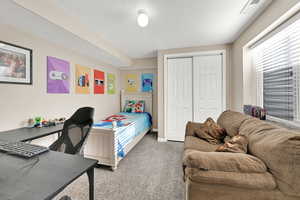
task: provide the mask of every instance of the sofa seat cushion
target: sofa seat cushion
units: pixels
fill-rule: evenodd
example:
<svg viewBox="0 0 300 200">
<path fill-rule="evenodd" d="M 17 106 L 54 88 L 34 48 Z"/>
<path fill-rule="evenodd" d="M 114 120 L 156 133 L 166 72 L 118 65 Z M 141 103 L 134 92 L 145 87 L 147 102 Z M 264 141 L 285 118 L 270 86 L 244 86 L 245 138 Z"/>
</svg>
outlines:
<svg viewBox="0 0 300 200">
<path fill-rule="evenodd" d="M 234 187 L 226 185 L 205 183 L 200 183 L 189 180 L 188 179 L 186 183 L 187 193 L 187 199 L 190 200 L 300 200 L 297 198 L 285 195 L 277 188 L 273 190 L 250 189 L 238 187 Z"/>
<path fill-rule="evenodd" d="M 281 191 L 287 195 L 296 196 L 300 197 L 300 133 L 288 130 L 253 118 L 245 121 L 240 128 L 240 134 L 247 135 L 249 142 L 248 147 L 249 153 L 261 159 L 267 165 L 270 172 L 275 178 L 278 186 Z"/>
<path fill-rule="evenodd" d="M 186 136 L 185 138 L 184 147 L 185 151 L 187 149 L 191 149 L 206 152 L 212 152 L 216 150 L 220 145 L 217 145 L 211 144 L 206 141 L 196 137 L 192 136 Z"/>
<path fill-rule="evenodd" d="M 216 152 L 202 152 L 193 150 L 185 151 L 183 159 L 183 166 L 200 169 L 207 171 L 235 172 L 246 173 L 263 173 L 267 172 L 267 168 L 265 164 L 259 159 L 253 156 L 247 154 L 241 153 Z"/>
<path fill-rule="evenodd" d="M 251 118 L 253 117 L 242 114 L 238 112 L 228 110 L 228 111 L 223 112 L 218 119 L 217 122 L 222 128 L 224 128 L 227 134 L 232 137 L 239 134 L 239 129 L 242 123 L 246 120 Z"/>
<path fill-rule="evenodd" d="M 274 190 L 276 187 L 276 183 L 273 177 L 270 173 L 267 172 L 263 173 L 244 173 L 234 172 L 212 171 L 207 171 L 201 170 L 194 168 L 185 168 L 185 174 L 188 179 L 195 182 L 202 183 L 218 185 L 225 185 L 233 187 L 251 189 L 270 190 Z"/>
</svg>

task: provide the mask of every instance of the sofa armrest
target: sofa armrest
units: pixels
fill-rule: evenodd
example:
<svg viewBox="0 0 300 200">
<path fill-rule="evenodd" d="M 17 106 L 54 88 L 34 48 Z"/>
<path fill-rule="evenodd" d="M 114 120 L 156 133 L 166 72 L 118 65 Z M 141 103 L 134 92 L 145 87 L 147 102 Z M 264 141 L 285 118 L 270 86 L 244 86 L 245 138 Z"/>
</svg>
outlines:
<svg viewBox="0 0 300 200">
<path fill-rule="evenodd" d="M 184 153 L 183 162 L 183 167 L 194 168 L 206 171 L 215 171 L 232 172 L 263 173 L 267 171 L 266 165 L 259 159 L 255 157 L 248 154 L 240 153 L 216 152 L 203 152 L 195 150 L 191 150 Z"/>
<path fill-rule="evenodd" d="M 190 122 L 190 121 L 186 124 L 185 137 L 188 136 L 195 136 L 195 130 L 198 129 L 199 129 L 205 126 L 204 125 L 203 123 Z"/>
</svg>

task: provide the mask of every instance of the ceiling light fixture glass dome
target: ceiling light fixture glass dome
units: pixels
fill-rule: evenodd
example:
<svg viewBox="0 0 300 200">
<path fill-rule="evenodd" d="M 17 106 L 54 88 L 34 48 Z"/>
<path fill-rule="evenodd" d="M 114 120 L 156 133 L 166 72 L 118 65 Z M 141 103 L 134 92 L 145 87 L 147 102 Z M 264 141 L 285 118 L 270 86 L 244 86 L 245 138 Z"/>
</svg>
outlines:
<svg viewBox="0 0 300 200">
<path fill-rule="evenodd" d="M 143 10 L 139 10 L 138 13 L 137 22 L 140 27 L 146 27 L 149 23 L 149 17 L 145 11 Z"/>
</svg>

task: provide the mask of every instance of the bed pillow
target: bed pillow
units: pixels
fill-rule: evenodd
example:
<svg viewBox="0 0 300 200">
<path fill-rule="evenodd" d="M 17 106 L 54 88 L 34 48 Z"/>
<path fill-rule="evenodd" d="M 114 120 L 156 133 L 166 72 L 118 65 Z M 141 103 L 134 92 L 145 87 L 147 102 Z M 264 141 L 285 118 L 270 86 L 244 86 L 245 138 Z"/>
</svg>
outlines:
<svg viewBox="0 0 300 200">
<path fill-rule="evenodd" d="M 123 110 L 124 112 L 133 113 L 141 113 L 145 111 L 145 101 L 141 100 L 140 101 L 132 100 L 126 100 L 124 110 Z"/>
</svg>

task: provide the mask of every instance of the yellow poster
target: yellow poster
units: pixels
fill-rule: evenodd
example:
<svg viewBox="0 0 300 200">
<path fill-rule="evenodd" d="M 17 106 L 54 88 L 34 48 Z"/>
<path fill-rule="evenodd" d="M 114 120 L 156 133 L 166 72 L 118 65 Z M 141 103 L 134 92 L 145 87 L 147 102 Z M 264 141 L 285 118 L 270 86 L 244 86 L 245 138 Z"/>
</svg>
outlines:
<svg viewBox="0 0 300 200">
<path fill-rule="evenodd" d="M 90 92 L 90 84 L 91 72 L 90 68 L 82 66 L 78 64 L 75 65 L 76 70 L 75 75 L 75 92 L 78 94 L 89 94 Z"/>
<path fill-rule="evenodd" d="M 125 87 L 126 92 L 138 92 L 138 75 L 136 74 L 127 74 L 126 77 L 126 89 Z"/>
</svg>

